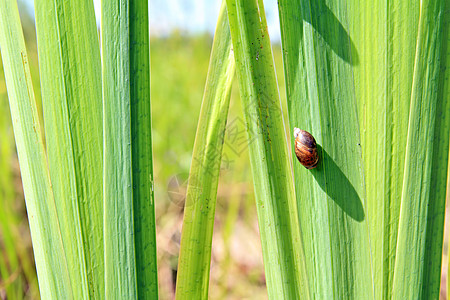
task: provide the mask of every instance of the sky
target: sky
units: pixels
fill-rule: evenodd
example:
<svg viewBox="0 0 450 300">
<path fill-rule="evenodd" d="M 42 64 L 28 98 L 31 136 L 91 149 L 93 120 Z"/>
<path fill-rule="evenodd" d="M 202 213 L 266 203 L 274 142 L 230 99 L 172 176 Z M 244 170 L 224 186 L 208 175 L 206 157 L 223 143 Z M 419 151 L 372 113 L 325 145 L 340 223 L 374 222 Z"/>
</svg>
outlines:
<svg viewBox="0 0 450 300">
<path fill-rule="evenodd" d="M 150 34 L 153 36 L 166 36 L 175 30 L 185 31 L 189 33 L 200 33 L 207 31 L 213 34 L 218 16 L 221 0 L 149 0 L 150 28 Z M 278 13 L 276 0 L 265 0 L 264 2 L 270 37 L 274 41 L 279 41 L 280 37 Z M 97 23 L 100 24 L 100 0 L 94 0 L 94 6 L 97 18 Z M 25 0 L 32 11 L 33 9 L 33 0 Z"/>
</svg>

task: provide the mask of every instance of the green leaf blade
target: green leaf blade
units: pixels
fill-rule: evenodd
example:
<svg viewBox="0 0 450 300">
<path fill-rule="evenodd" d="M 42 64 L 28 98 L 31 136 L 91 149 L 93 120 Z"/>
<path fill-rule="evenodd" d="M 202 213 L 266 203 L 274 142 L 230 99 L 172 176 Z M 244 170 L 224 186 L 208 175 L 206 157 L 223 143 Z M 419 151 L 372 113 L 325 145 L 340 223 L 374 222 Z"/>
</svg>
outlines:
<svg viewBox="0 0 450 300">
<path fill-rule="evenodd" d="M 99 297 L 104 289 L 103 238 L 102 214 L 103 206 L 102 187 L 102 122 L 100 56 L 98 38 L 92 1 L 56 1 L 36 1 L 35 6 L 40 70 L 44 112 L 44 120 L 50 172 L 55 193 L 65 247 L 69 251 L 71 276 L 76 293 L 76 298 Z M 86 25 L 79 27 L 78 22 Z"/>
<path fill-rule="evenodd" d="M 306 262 L 306 269 L 311 297 L 319 299 L 347 298 L 354 299 L 369 299 L 374 298 L 370 260 L 370 247 L 362 161 L 361 156 L 356 100 L 354 93 L 352 66 L 359 63 L 359 58 L 352 40 L 348 32 L 348 16 L 343 2 L 307 1 L 279 1 L 280 18 L 282 34 L 283 55 L 286 77 L 286 88 L 291 131 L 296 127 L 310 132 L 315 138 L 318 145 L 319 163 L 316 169 L 307 170 L 294 158 L 295 187 L 301 231 Z"/>
<path fill-rule="evenodd" d="M 396 254 L 401 192 L 403 184 L 403 172 L 398 170 L 404 170 L 411 89 L 413 77 L 415 50 L 419 12 L 419 2 L 381 0 L 370 3 L 354 1 L 349 4 L 349 12 L 351 16 L 350 31 L 355 42 L 360 59 L 360 64 L 353 66 L 355 91 L 358 107 L 359 122 L 364 165 L 367 201 L 370 231 L 375 293 L 376 298 L 392 298 L 393 272 Z"/>
<path fill-rule="evenodd" d="M 113 2 L 107 1 L 102 1 L 102 22 L 101 26 L 103 102 L 104 166 L 104 234 L 105 256 L 105 298 L 130 298 L 135 299 L 138 295 L 137 286 L 134 231 L 132 147 L 131 103 L 130 72 L 130 52 L 129 19 L 130 1 Z"/>
<path fill-rule="evenodd" d="M 227 0 L 227 7 L 231 33 L 236 60 L 236 64 L 241 98 L 243 102 L 245 119 L 247 126 L 249 145 L 250 160 L 252 168 L 262 248 L 269 298 L 295 299 L 301 296 L 308 297 L 308 288 L 307 284 L 300 275 L 304 267 L 304 261 L 297 217 L 293 186 L 293 181 L 281 107 L 266 20 L 262 1 Z"/>
<path fill-rule="evenodd" d="M 11 113 L 24 190 L 36 264 L 41 295 L 43 299 L 64 298 L 69 298 L 73 297 L 70 277 L 55 204 L 55 200 L 51 185 L 46 155 L 44 148 L 28 63 L 26 50 L 16 1 L 1 1 L 0 6 L 0 44 L 10 104 Z M 59 270 L 58 274 L 52 270 Z"/>
<path fill-rule="evenodd" d="M 130 1 L 130 68 L 131 76 L 130 83 L 131 117 L 133 184 L 133 205 L 136 260 L 136 271 L 138 294 L 138 299 L 158 299 L 157 261 L 156 244 L 155 213 L 153 167 L 150 87 L 149 27 L 148 1 Z"/>
<path fill-rule="evenodd" d="M 195 141 L 186 198 L 178 268 L 177 276 L 176 299 L 207 299 L 209 282 L 211 255 L 211 248 L 217 192 L 224 137 L 232 86 L 235 70 L 234 56 L 231 47 L 231 39 L 225 2 L 224 0 L 221 8 L 214 38 L 207 78 Z"/>
<path fill-rule="evenodd" d="M 413 83 L 412 87 L 410 116 L 408 130 L 405 167 L 401 205 L 397 250 L 397 257 L 395 262 L 393 288 L 393 297 L 397 299 L 416 297 L 427 299 L 439 297 L 443 226 L 445 209 L 445 193 L 446 189 L 450 123 L 450 96 L 443 94 L 448 84 L 447 74 L 445 70 L 448 54 L 448 1 L 428 1 L 421 4 Z"/>
</svg>

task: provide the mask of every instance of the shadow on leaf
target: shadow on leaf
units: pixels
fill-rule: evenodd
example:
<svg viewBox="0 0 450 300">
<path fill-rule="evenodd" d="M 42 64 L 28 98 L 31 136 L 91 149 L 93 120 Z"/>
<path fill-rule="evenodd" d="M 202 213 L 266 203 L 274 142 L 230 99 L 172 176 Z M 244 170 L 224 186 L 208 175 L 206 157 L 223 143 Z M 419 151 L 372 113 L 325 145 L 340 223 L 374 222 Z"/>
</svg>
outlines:
<svg viewBox="0 0 450 300">
<path fill-rule="evenodd" d="M 350 37 L 350 36 L 333 12 L 328 8 L 324 0 L 319 0 L 317 1 L 311 1 L 310 10 L 310 14 L 305 12 L 303 18 L 307 23 L 311 24 L 333 51 L 346 62 L 352 65 L 358 65 L 359 60 L 356 48 Z"/>
<path fill-rule="evenodd" d="M 318 166 L 310 171 L 323 191 L 350 217 L 359 222 L 363 221 L 365 217 L 363 206 L 360 198 L 353 186 L 346 176 L 336 164 L 332 158 L 328 154 L 320 145 L 317 145 L 317 149 L 320 156 Z"/>
</svg>

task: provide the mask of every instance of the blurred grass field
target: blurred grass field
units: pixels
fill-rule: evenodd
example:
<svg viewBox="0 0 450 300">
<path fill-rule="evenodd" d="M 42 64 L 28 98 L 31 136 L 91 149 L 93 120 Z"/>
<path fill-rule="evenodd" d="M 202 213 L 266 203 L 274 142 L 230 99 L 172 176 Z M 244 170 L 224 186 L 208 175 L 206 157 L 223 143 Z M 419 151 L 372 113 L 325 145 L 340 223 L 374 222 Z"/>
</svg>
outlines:
<svg viewBox="0 0 450 300">
<path fill-rule="evenodd" d="M 165 38 L 151 38 L 151 87 L 154 169 L 160 299 L 172 299 L 174 295 L 176 272 L 184 202 L 193 146 L 207 72 L 212 39 L 209 34 L 190 36 L 177 31 Z M 233 87 L 220 176 L 212 250 L 211 275 L 209 295 L 211 299 L 263 299 L 267 297 L 251 175 L 247 146 L 247 139 L 237 81 Z M 39 295 L 26 213 L 4 79 L 0 60 L 0 272 L 0 299 L 38 299 Z M 40 97 L 36 45 L 33 20 L 25 14 L 22 18 L 36 96 L 39 103 Z M 280 45 L 274 45 L 273 51 L 284 115 L 286 112 L 286 102 Z M 447 238 L 444 245 L 443 280 L 446 276 Z"/>
<path fill-rule="evenodd" d="M 207 72 L 212 41 L 212 37 L 208 34 L 191 36 L 178 32 L 164 38 L 151 38 L 151 85 L 154 169 L 160 299 L 170 299 L 174 296 L 176 272 L 184 202 L 193 146 Z M 221 168 L 212 252 L 210 291 L 210 299 L 266 299 L 265 282 L 250 166 L 247 150 L 247 138 L 237 82 L 234 82 Z M 0 206 L 0 299 L 38 299 L 39 295 L 27 218 L 14 139 L 2 66 L 0 61 Z M 32 75 L 39 108 L 41 107 L 34 21 L 27 15 L 23 15 L 22 19 Z M 284 109 L 286 113 L 280 45 L 275 45 L 274 53 Z"/>
</svg>

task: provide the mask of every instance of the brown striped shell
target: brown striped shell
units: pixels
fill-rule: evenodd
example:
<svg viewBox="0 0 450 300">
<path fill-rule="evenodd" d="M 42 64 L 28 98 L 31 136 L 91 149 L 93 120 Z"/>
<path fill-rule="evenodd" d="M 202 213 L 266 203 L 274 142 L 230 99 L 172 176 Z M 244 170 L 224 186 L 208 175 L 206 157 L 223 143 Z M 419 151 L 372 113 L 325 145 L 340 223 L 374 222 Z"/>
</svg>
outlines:
<svg viewBox="0 0 450 300">
<path fill-rule="evenodd" d="M 316 167 L 319 159 L 318 155 L 317 150 L 316 142 L 314 138 L 309 132 L 302 130 L 298 128 L 294 128 L 294 132 L 295 142 L 294 144 L 295 148 L 295 153 L 299 161 L 304 167 L 308 169 L 312 169 Z"/>
</svg>

